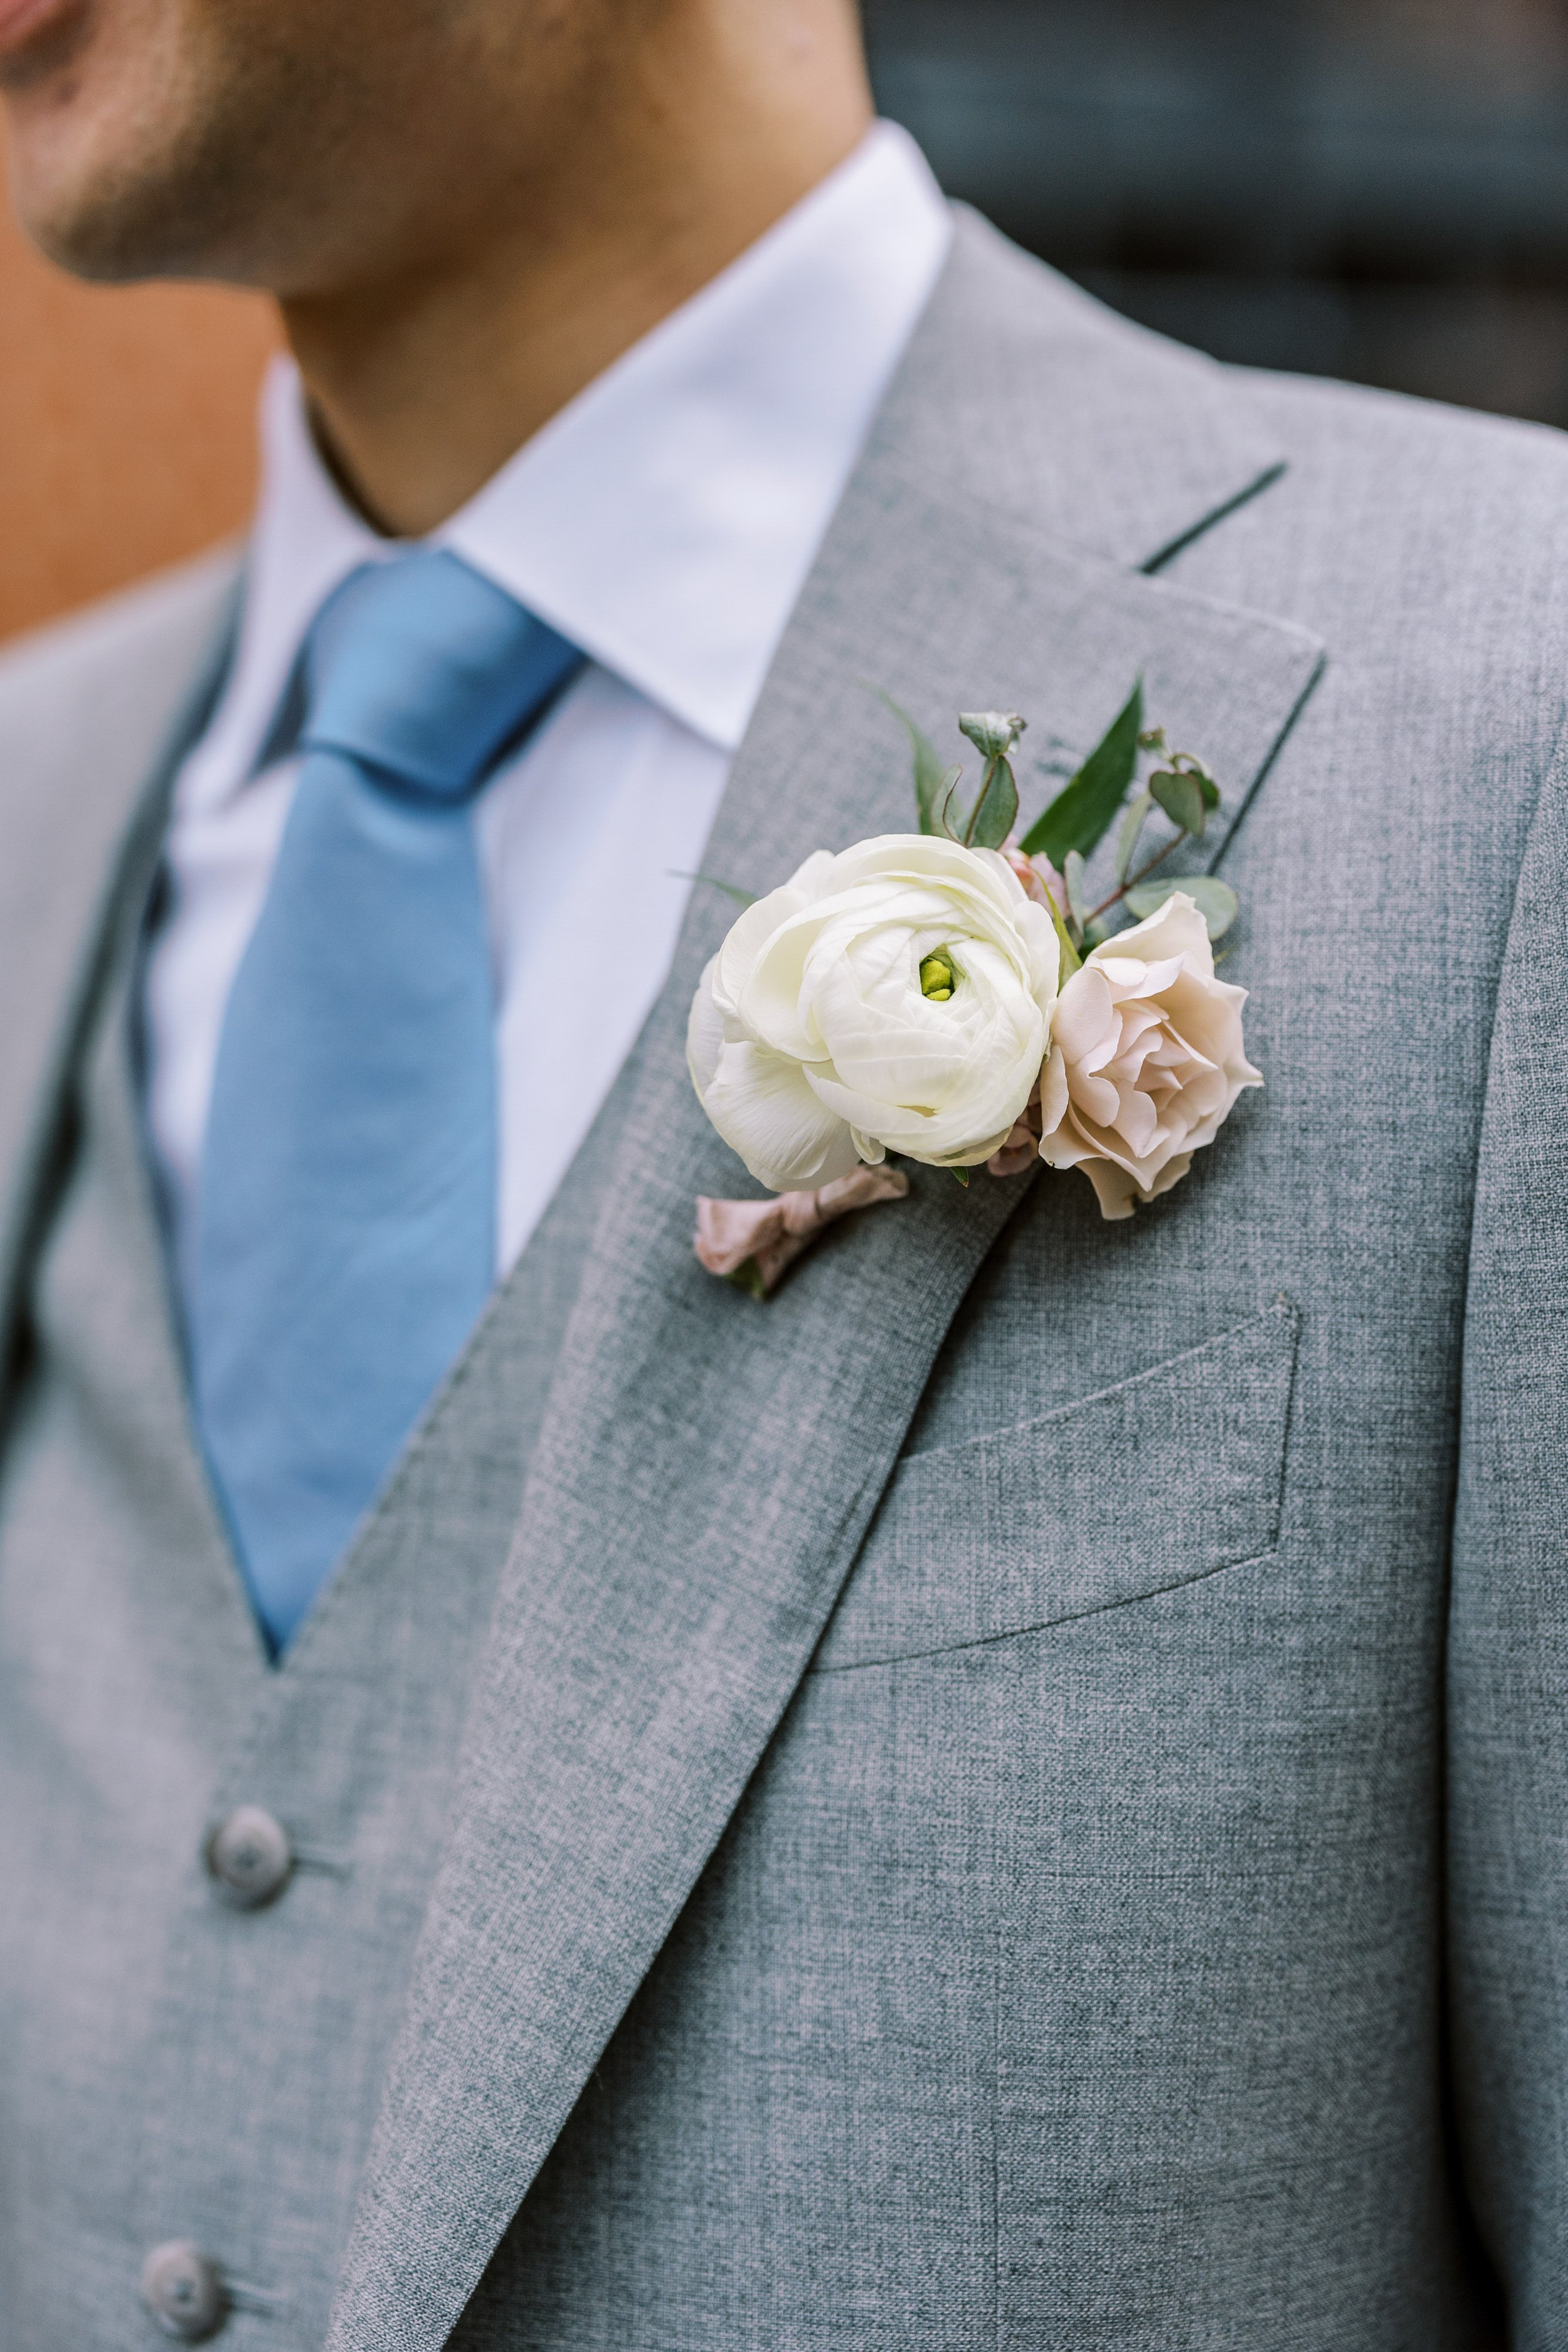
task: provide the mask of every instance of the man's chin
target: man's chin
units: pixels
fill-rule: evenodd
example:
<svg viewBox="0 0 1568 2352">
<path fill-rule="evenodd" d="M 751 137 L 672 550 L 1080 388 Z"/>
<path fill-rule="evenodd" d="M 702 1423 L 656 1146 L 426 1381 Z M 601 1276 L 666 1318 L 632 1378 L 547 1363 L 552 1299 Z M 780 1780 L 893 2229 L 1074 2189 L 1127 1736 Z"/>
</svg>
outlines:
<svg viewBox="0 0 1568 2352">
<path fill-rule="evenodd" d="M 112 284 L 153 277 L 201 277 L 222 274 L 223 257 L 215 251 L 225 191 L 214 184 L 215 175 L 175 138 L 163 147 L 115 135 L 116 124 L 71 120 L 64 109 L 53 122 L 17 121 L 11 142 L 11 194 L 16 217 L 34 244 L 56 265 L 84 279 Z"/>
<path fill-rule="evenodd" d="M 121 169 L 106 168 L 90 157 L 28 154 L 18 142 L 12 163 L 12 197 L 16 216 L 32 243 L 52 262 L 79 278 L 110 284 L 158 276 L 188 274 L 188 267 L 170 234 L 169 206 Z"/>
<path fill-rule="evenodd" d="M 189 274 L 150 241 L 127 235 L 124 222 L 89 200 L 40 212 L 17 207 L 27 238 L 48 261 L 77 279 L 108 286 Z"/>
<path fill-rule="evenodd" d="M 159 34 L 167 31 L 168 17 L 159 9 L 100 0 L 0 0 L 0 98 L 4 102 L 11 199 L 22 228 L 47 257 L 76 276 L 110 283 L 159 275 L 201 275 L 216 207 L 198 151 L 204 143 L 181 124 L 174 96 L 185 78 Z"/>
</svg>

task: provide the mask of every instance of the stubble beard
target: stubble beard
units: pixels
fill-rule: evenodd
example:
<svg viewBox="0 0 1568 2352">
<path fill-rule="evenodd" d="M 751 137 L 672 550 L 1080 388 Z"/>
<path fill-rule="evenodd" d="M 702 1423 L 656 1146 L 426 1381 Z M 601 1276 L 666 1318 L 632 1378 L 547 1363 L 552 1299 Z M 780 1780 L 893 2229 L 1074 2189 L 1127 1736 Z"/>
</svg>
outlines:
<svg viewBox="0 0 1568 2352">
<path fill-rule="evenodd" d="M 13 181 L 18 212 L 30 236 L 51 258 L 78 277 L 111 284 L 155 277 L 216 279 L 284 292 L 329 270 L 331 247 L 351 236 L 353 215 L 373 209 L 372 191 L 356 184 L 353 162 L 375 111 L 374 94 L 351 61 L 321 55 L 299 19 L 264 1 L 237 8 L 154 10 L 146 21 L 156 40 L 118 78 L 111 58 L 98 74 L 89 5 L 71 55 L 14 91 Z"/>
</svg>

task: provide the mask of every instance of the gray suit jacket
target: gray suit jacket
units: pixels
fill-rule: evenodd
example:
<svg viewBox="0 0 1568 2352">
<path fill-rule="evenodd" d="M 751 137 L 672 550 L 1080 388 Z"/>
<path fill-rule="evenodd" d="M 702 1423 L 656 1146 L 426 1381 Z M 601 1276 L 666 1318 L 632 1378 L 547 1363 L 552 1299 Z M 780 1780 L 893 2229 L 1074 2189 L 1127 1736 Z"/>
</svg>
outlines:
<svg viewBox="0 0 1568 2352">
<path fill-rule="evenodd" d="M 1341 388 L 1230 373 L 1121 323 L 968 219 L 784 642 L 719 818 L 709 870 L 767 887 L 810 849 L 908 824 L 906 759 L 867 678 L 936 723 L 976 703 L 1031 713 L 1027 751 L 1068 761 L 1097 737 L 1142 669 L 1153 713 L 1215 768 L 1226 805 L 1206 848 L 1244 904 L 1228 973 L 1252 990 L 1247 1045 L 1268 1076 L 1176 1192 L 1130 1224 L 1103 1225 L 1080 1176 L 955 1183 L 921 1171 L 910 1202 L 837 1227 L 764 1309 L 701 1273 L 690 1255 L 693 1194 L 741 1189 L 682 1067 L 684 1010 L 725 915 L 700 894 L 626 1092 L 618 1170 L 556 1360 L 471 1706 L 454 1804 L 340 2265 L 331 2352 L 403 2347 L 1480 2347 L 1494 2267 L 1521 2347 L 1568 2342 L 1568 1608 L 1562 1596 L 1568 1409 L 1568 978 L 1563 730 L 1568 456 L 1555 436 Z M 36 1229 L 55 1097 L 127 826 L 228 609 L 233 565 L 220 558 L 17 650 L 0 673 L 0 1254 L 15 1286 Z"/>
</svg>

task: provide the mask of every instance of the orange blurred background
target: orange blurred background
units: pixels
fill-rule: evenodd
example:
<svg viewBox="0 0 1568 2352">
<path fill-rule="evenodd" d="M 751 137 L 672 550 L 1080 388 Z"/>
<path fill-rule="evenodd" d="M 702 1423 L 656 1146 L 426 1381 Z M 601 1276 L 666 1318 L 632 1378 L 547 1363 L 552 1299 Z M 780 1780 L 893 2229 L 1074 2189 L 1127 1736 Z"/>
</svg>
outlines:
<svg viewBox="0 0 1568 2352">
<path fill-rule="evenodd" d="M 26 244 L 0 195 L 0 637 L 7 637 L 219 540 L 244 522 L 255 490 L 254 409 L 260 376 L 279 338 L 273 312 L 260 298 L 187 287 L 89 288 L 72 282 L 46 264 Z"/>
</svg>

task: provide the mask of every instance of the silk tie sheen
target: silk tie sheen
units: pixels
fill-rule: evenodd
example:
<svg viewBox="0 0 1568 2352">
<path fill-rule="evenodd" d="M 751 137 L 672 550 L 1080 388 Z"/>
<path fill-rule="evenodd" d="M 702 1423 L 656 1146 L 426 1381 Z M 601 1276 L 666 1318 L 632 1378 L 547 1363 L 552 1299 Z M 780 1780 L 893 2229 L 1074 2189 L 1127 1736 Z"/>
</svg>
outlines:
<svg viewBox="0 0 1568 2352">
<path fill-rule="evenodd" d="M 580 652 L 452 554 L 428 549 L 360 570 L 328 601 L 305 643 L 301 768 L 266 902 L 234 982 L 221 1035 L 201 1171 L 190 1321 L 193 1386 L 200 1433 L 256 1612 L 274 1655 L 288 1643 L 476 1319 L 494 1278 L 498 1136 L 490 953 L 470 808 L 476 790 L 582 664 Z"/>
</svg>

